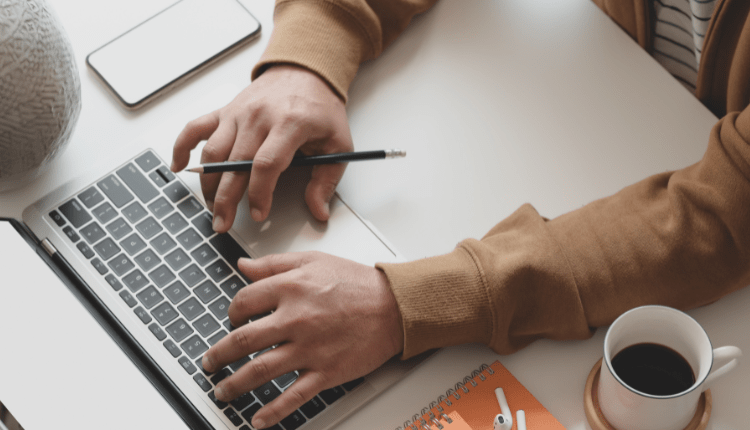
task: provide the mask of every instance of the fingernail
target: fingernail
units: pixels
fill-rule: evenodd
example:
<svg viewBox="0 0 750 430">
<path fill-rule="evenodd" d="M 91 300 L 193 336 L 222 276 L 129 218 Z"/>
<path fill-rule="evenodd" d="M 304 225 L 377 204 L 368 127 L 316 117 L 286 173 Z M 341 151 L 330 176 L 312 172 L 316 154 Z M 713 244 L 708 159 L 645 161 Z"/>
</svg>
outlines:
<svg viewBox="0 0 750 430">
<path fill-rule="evenodd" d="M 206 355 L 204 355 L 202 359 L 202 365 L 204 369 L 210 372 L 213 371 L 214 367 L 212 359 Z"/>
<path fill-rule="evenodd" d="M 263 221 L 262 220 L 262 214 L 260 210 L 256 208 L 255 208 L 251 210 L 251 215 L 253 219 L 257 222 Z"/>
<path fill-rule="evenodd" d="M 266 427 L 266 425 L 264 421 L 262 419 L 258 418 L 254 418 L 252 421 L 252 425 L 256 428 L 261 429 Z"/>
<path fill-rule="evenodd" d="M 214 206 L 214 202 L 212 200 L 208 200 L 207 199 L 206 204 L 210 212 L 213 212 Z"/>
<path fill-rule="evenodd" d="M 213 230 L 217 232 L 222 231 L 223 231 L 224 223 L 223 217 L 219 215 L 213 217 Z"/>
<path fill-rule="evenodd" d="M 175 172 L 175 165 L 173 160 L 170 166 L 170 170 L 173 172 Z"/>
<path fill-rule="evenodd" d="M 215 396 L 220 400 L 224 400 L 225 398 L 225 390 L 224 390 L 222 385 L 218 385 L 215 390 Z"/>
</svg>

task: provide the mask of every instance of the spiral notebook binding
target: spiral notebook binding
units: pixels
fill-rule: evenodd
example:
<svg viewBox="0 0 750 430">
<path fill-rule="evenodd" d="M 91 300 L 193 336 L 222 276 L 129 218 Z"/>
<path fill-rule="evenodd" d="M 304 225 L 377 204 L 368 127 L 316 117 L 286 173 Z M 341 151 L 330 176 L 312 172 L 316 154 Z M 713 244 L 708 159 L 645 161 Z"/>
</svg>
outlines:
<svg viewBox="0 0 750 430">
<path fill-rule="evenodd" d="M 445 412 L 441 404 L 444 402 L 446 406 L 452 406 L 451 399 L 458 400 L 462 397 L 460 393 L 468 394 L 470 391 L 469 383 L 473 388 L 479 384 L 473 379 L 478 377 L 482 381 L 486 381 L 486 376 L 482 373 L 486 370 L 489 375 L 496 373 L 484 362 L 479 368 L 475 370 L 461 382 L 456 383 L 454 387 L 448 389 L 445 394 L 439 396 L 436 400 L 431 402 L 427 407 L 422 408 L 420 414 L 415 414 L 412 419 L 404 422 L 402 426 L 397 427 L 395 430 L 443 430 L 444 426 L 439 422 L 438 416 L 451 425 L 452 419 Z M 423 418 L 427 414 L 431 421 L 429 422 Z"/>
</svg>

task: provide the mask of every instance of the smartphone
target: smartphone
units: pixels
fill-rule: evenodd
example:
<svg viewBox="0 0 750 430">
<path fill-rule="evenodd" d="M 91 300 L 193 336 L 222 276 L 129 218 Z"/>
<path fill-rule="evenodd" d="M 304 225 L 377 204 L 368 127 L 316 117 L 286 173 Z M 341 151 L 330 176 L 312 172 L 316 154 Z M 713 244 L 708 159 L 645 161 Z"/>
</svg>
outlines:
<svg viewBox="0 0 750 430">
<path fill-rule="evenodd" d="M 132 110 L 143 106 L 176 87 L 201 70 L 260 35 L 261 25 L 245 7 L 236 0 L 181 0 L 89 54 L 86 60 L 88 66 L 125 108 Z"/>
</svg>

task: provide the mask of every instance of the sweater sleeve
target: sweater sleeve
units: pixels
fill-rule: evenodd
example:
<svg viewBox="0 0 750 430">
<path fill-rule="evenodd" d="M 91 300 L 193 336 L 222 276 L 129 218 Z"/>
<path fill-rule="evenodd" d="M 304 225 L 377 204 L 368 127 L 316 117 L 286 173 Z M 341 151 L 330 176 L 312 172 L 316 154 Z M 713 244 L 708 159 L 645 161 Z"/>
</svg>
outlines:
<svg viewBox="0 0 750 430">
<path fill-rule="evenodd" d="M 627 309 L 648 304 L 660 304 L 685 310 L 707 304 L 750 283 L 750 109 L 725 115 L 712 129 L 706 153 L 698 163 L 678 171 L 654 175 L 619 192 L 549 221 L 541 217 L 527 204 L 494 227 L 483 239 L 462 241 L 452 253 L 409 263 L 377 265 L 388 277 L 402 315 L 405 338 L 403 357 L 407 358 L 432 348 L 471 342 L 483 342 L 499 353 L 511 353 L 540 338 L 581 339 L 591 335 L 592 328 L 608 324 Z"/>
<path fill-rule="evenodd" d="M 273 64 L 292 64 L 304 67 L 316 73 L 326 80 L 340 97 L 345 100 L 349 86 L 355 75 L 361 62 L 375 58 L 403 31 L 414 16 L 428 9 L 438 0 L 277 0 L 274 13 L 274 29 L 262 58 L 252 71 L 252 79 L 256 78 Z"/>
</svg>

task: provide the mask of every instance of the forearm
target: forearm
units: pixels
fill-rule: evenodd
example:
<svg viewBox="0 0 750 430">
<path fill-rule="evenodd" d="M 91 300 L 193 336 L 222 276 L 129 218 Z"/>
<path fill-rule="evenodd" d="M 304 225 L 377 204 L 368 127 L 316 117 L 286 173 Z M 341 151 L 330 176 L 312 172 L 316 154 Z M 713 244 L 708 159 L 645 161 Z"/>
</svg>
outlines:
<svg viewBox="0 0 750 430">
<path fill-rule="evenodd" d="M 403 31 L 414 16 L 430 8 L 438 0 L 397 0 L 379 1 L 357 0 L 277 0 L 274 15 L 274 30 L 264 55 L 253 71 L 253 79 L 273 64 L 292 64 L 304 67 L 315 72 L 326 80 L 340 97 L 345 100 L 349 86 L 355 75 L 361 62 L 377 57 Z"/>
<path fill-rule="evenodd" d="M 750 217 L 750 111 L 731 114 L 718 123 L 711 133 L 708 149 L 701 162 L 682 170 L 653 176 L 608 197 L 550 221 L 544 220 L 528 204 L 496 226 L 481 240 L 464 240 L 452 254 L 400 265 L 379 265 L 387 274 L 401 311 L 405 333 L 405 356 L 411 356 L 427 349 L 467 342 L 484 342 L 501 354 L 512 352 L 539 338 L 580 339 L 589 336 L 592 328 L 608 324 L 627 309 L 646 304 L 661 304 L 683 309 L 704 305 L 750 283 L 750 229 L 747 221 Z"/>
</svg>

